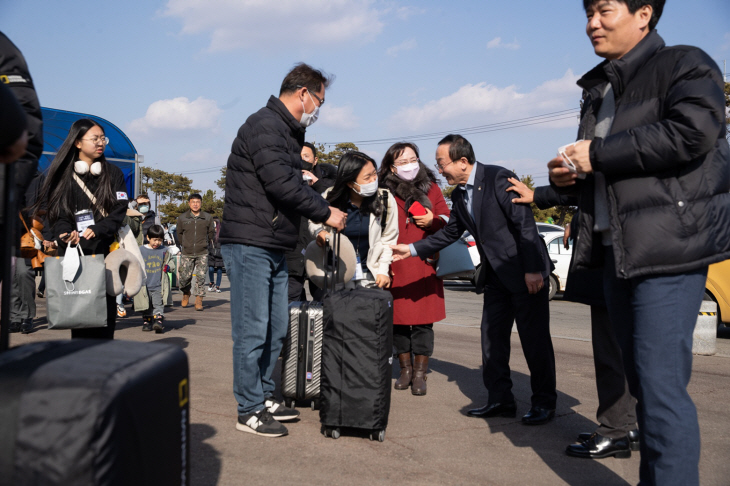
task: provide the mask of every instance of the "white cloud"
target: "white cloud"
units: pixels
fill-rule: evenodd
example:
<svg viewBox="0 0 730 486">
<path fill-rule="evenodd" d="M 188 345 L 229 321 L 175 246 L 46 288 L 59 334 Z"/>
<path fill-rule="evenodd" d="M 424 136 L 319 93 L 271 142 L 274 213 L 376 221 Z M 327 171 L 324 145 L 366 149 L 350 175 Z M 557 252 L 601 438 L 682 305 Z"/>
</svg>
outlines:
<svg viewBox="0 0 730 486">
<path fill-rule="evenodd" d="M 210 36 L 209 51 L 223 51 L 239 49 L 272 50 L 283 48 L 310 46 L 337 45 L 348 42 L 360 43 L 370 41 L 382 31 L 381 13 L 373 7 L 374 0 L 311 0 L 305 3 L 297 0 L 266 1 L 262 0 L 169 0 L 162 14 L 181 19 L 183 34 L 202 34 Z"/>
<path fill-rule="evenodd" d="M 149 106 L 144 117 L 132 121 L 129 126 L 130 131 L 140 134 L 146 134 L 157 130 L 172 131 L 201 130 L 216 130 L 219 123 L 219 117 L 222 111 L 217 105 L 216 101 L 200 97 L 192 102 L 184 96 L 172 99 L 160 100 L 153 103 Z"/>
<path fill-rule="evenodd" d="M 512 43 L 503 43 L 501 37 L 496 37 L 487 43 L 487 49 L 500 48 L 515 50 L 519 49 L 520 47 L 516 40 Z"/>
<path fill-rule="evenodd" d="M 562 78 L 547 81 L 528 92 L 522 92 L 514 85 L 501 88 L 485 83 L 467 84 L 448 96 L 419 105 L 401 108 L 391 118 L 390 125 L 392 129 L 401 131 L 405 129 L 414 132 L 444 129 L 448 130 L 463 127 L 476 126 L 507 121 L 569 109 L 578 108 L 580 96 L 580 90 L 575 83 L 578 77 L 569 69 Z M 557 121 L 533 126 L 537 127 L 559 128 L 576 126 L 577 118 L 569 114 Z"/>
<path fill-rule="evenodd" d="M 396 57 L 400 52 L 405 51 L 413 50 L 417 47 L 417 43 L 415 39 L 408 39 L 400 44 L 389 48 L 386 50 L 386 54 L 392 57 Z"/>
<path fill-rule="evenodd" d="M 342 106 L 338 106 L 327 104 L 322 108 L 322 112 L 318 120 L 321 125 L 342 130 L 351 130 L 359 128 L 359 118 L 354 115 L 354 111 L 352 105 Z"/>
</svg>

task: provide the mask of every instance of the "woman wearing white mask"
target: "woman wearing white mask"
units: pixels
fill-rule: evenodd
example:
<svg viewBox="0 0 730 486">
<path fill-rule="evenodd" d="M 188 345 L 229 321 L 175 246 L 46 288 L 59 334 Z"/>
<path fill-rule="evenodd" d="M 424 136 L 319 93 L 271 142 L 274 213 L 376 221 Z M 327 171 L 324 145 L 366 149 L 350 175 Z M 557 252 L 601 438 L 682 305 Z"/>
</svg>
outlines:
<svg viewBox="0 0 730 486">
<path fill-rule="evenodd" d="M 73 123 L 65 140 L 59 149 L 50 167 L 37 202 L 31 210 L 38 216 L 44 212 L 53 229 L 54 240 L 58 243 L 59 254 L 63 257 L 68 243 L 80 245 L 85 255 L 98 254 L 108 255 L 125 216 L 128 204 L 127 188 L 122 171 L 114 165 L 107 162 L 104 155 L 108 142 L 102 127 L 92 119 L 80 119 Z M 107 328 L 72 329 L 72 337 L 112 339 L 114 334 L 117 312 L 115 297 L 106 295 Z"/>
<path fill-rule="evenodd" d="M 391 291 L 394 299 L 394 345 L 399 358 L 401 373 L 395 384 L 396 390 L 406 390 L 410 386 L 413 395 L 426 395 L 426 377 L 429 358 L 432 354 L 434 345 L 433 323 L 445 318 L 443 282 L 437 277 L 433 265 L 418 258 L 411 258 L 393 263 L 392 268 L 393 279 Z M 410 244 L 433 234 L 444 226 L 450 214 L 447 204 L 437 183 L 435 174 L 419 160 L 418 149 L 415 144 L 402 142 L 390 146 L 383 159 L 380 171 L 380 184 L 394 194 L 397 208 L 399 227 L 398 243 Z"/>
<path fill-rule="evenodd" d="M 323 193 L 330 205 L 347 213 L 346 227 L 342 232 L 351 242 L 355 250 L 360 269 L 348 286 L 356 285 L 370 287 L 389 288 L 391 280 L 389 275 L 392 259 L 392 251 L 389 246 L 396 243 L 398 238 L 398 224 L 393 195 L 378 188 L 377 165 L 372 158 L 361 152 L 351 151 L 341 157 L 334 186 Z M 310 231 L 319 245 L 323 246 L 327 237 L 331 236 L 330 230 L 322 225 L 310 222 Z M 383 201 L 387 199 L 387 211 Z M 384 228 L 382 218 L 385 214 Z"/>
</svg>

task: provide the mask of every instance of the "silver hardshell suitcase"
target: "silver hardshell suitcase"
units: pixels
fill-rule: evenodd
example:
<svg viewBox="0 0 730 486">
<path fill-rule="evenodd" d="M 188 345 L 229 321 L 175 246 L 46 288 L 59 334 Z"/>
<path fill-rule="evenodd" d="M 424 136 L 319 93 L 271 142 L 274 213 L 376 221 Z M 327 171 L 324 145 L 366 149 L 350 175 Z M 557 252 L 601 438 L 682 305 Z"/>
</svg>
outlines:
<svg viewBox="0 0 730 486">
<path fill-rule="evenodd" d="M 285 399 L 285 406 L 290 407 L 295 405 L 297 401 L 311 400 L 312 409 L 318 408 L 320 389 L 320 377 L 323 327 L 323 308 L 321 302 L 292 302 L 289 306 L 290 323 L 284 348 L 281 381 L 282 394 Z"/>
</svg>

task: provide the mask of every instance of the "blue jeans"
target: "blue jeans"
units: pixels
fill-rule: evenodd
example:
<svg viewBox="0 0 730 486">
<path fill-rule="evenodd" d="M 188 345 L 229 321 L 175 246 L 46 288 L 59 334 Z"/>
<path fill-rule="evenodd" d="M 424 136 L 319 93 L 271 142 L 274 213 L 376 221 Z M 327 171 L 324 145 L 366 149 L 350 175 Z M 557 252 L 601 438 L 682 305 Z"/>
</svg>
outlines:
<svg viewBox="0 0 730 486">
<path fill-rule="evenodd" d="M 699 484 L 700 435 L 696 409 L 686 389 L 691 378 L 693 333 L 705 287 L 707 267 L 680 274 L 653 275 L 628 279 L 617 279 L 612 248 L 607 247 L 604 271 L 604 286 L 609 312 L 623 356 L 626 376 L 631 394 L 638 400 L 637 414 L 641 443 L 640 485 L 675 485 L 690 486 Z"/>
<path fill-rule="evenodd" d="M 214 275 L 216 275 L 215 285 L 216 287 L 220 287 L 221 282 L 222 278 L 222 271 L 223 271 L 222 267 L 216 267 L 210 266 L 209 269 L 209 283 L 213 284 L 214 280 Z"/>
<path fill-rule="evenodd" d="M 287 295 L 288 289 L 288 270 L 284 252 L 240 244 L 223 244 L 221 250 L 230 284 L 231 315 L 233 346 L 234 395 L 238 403 L 239 415 L 264 409 L 264 400 L 274 394 L 275 384 L 271 376 L 282 348 L 287 333 L 289 320 Z"/>
</svg>

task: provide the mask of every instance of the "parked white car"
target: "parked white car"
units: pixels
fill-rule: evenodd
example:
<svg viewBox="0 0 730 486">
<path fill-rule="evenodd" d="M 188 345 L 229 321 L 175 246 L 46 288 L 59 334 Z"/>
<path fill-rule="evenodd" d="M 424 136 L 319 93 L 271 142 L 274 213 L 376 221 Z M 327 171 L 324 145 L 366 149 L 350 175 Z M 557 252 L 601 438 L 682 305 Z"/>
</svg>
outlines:
<svg viewBox="0 0 730 486">
<path fill-rule="evenodd" d="M 538 223 L 538 230 L 540 235 L 544 240 L 548 250 L 548 253 L 555 267 L 554 271 L 549 277 L 549 299 L 552 300 L 558 291 L 563 292 L 565 288 L 571 257 L 573 241 L 569 241 L 569 249 L 564 249 L 563 242 L 564 228 L 554 225 L 550 225 L 543 223 Z M 478 278 L 481 262 L 477 248 L 474 243 L 473 237 L 467 236 L 466 240 L 469 247 L 469 251 L 476 270 L 472 275 L 463 275 L 456 278 L 466 279 L 471 281 L 475 285 Z M 549 229 L 544 227 L 549 225 Z"/>
<path fill-rule="evenodd" d="M 552 231 L 539 233 L 543 238 L 547 247 L 548 253 L 555 267 L 554 271 L 549 277 L 549 299 L 551 300 L 558 291 L 564 292 L 567 279 L 571 258 L 573 241 L 569 239 L 569 250 L 563 246 L 563 241 L 564 231 Z"/>
</svg>

